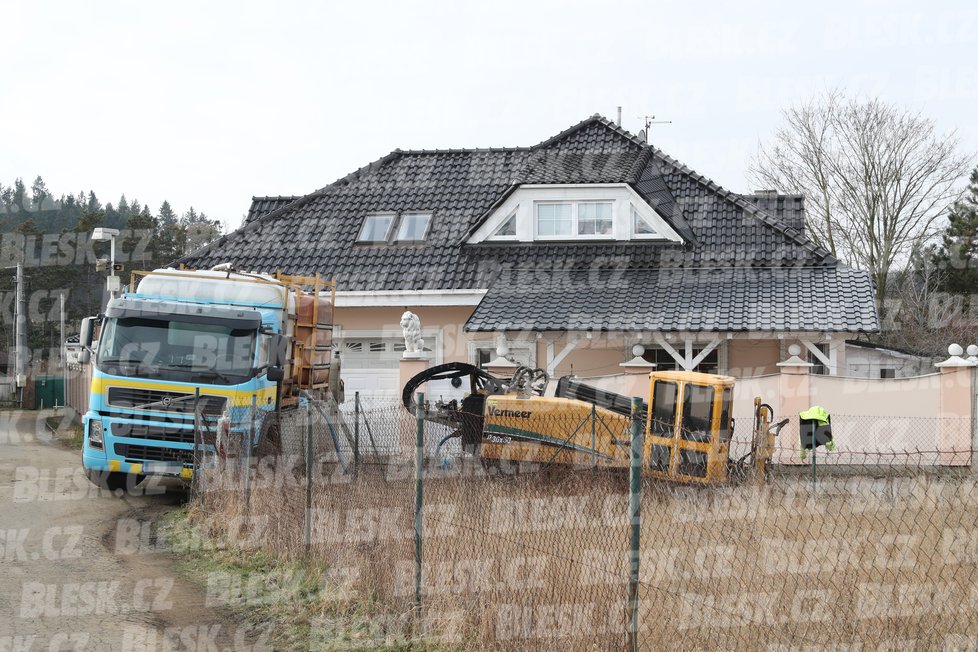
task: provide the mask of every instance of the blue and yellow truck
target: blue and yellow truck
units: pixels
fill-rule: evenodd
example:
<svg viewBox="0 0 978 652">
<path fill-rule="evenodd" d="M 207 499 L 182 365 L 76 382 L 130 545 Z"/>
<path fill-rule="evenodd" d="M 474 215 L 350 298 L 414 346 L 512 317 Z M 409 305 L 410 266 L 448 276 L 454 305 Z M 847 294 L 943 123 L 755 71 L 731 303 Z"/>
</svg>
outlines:
<svg viewBox="0 0 978 652">
<path fill-rule="evenodd" d="M 196 449 L 220 449 L 227 442 L 245 443 L 249 435 L 253 449 L 271 455 L 281 451 L 281 435 L 277 426 L 282 411 L 292 409 L 302 400 L 341 396 L 338 364 L 332 353 L 333 310 L 336 284 L 320 278 L 239 272 L 226 265 L 207 270 L 164 269 L 133 273 L 127 290 L 109 301 L 103 315 L 83 320 L 80 338 L 85 362 L 93 363 L 90 401 L 84 420 L 83 465 L 90 480 L 108 490 L 132 487 L 148 475 L 191 478 Z"/>
</svg>

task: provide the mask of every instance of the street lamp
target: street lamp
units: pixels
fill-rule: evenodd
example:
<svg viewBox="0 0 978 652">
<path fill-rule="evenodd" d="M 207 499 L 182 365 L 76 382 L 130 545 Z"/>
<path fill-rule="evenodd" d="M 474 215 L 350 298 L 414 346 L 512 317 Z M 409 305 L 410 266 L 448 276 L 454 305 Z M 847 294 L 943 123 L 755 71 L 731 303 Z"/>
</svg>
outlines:
<svg viewBox="0 0 978 652">
<path fill-rule="evenodd" d="M 115 298 L 117 294 L 121 289 L 121 283 L 118 276 L 115 273 L 115 239 L 121 232 L 117 229 L 101 227 L 97 227 L 93 231 L 91 239 L 99 242 L 110 241 L 110 273 L 107 279 L 107 287 L 111 298 Z"/>
</svg>

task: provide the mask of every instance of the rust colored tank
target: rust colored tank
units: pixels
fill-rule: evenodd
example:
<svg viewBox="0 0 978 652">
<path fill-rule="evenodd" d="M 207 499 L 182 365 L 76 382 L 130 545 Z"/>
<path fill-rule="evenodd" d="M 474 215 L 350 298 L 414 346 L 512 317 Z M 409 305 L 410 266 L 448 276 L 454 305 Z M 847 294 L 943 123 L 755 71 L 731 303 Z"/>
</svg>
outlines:
<svg viewBox="0 0 978 652">
<path fill-rule="evenodd" d="M 306 387 L 328 383 L 329 375 L 328 364 L 331 358 L 332 329 L 322 327 L 332 325 L 333 308 L 330 296 L 323 294 L 317 297 L 309 294 L 300 294 L 297 298 L 297 316 L 295 332 L 297 359 L 301 361 L 301 371 L 299 377 L 300 385 Z"/>
</svg>

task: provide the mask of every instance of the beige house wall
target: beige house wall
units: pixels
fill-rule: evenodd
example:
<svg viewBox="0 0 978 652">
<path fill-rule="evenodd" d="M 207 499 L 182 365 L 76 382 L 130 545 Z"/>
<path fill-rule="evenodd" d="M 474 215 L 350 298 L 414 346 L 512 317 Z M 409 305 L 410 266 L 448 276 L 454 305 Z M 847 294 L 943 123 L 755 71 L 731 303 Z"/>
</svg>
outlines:
<svg viewBox="0 0 978 652">
<path fill-rule="evenodd" d="M 496 333 L 467 333 L 462 328 L 475 309 L 471 306 L 412 306 L 409 301 L 406 307 L 339 307 L 335 309 L 335 320 L 342 334 L 368 333 L 380 337 L 397 337 L 401 335 L 400 318 L 406 308 L 419 316 L 428 348 L 437 348 L 436 359 L 440 362 L 472 362 L 470 342 L 483 346 L 495 346 Z M 631 357 L 630 349 L 638 340 L 635 335 L 596 333 L 589 339 L 579 334 L 541 333 L 507 333 L 506 338 L 510 347 L 527 347 L 534 350 L 536 366 L 546 368 L 548 344 L 552 345 L 553 354 L 558 357 L 570 341 L 576 341 L 574 347 L 557 365 L 554 377 L 572 374 L 583 377 L 613 375 L 625 371 L 620 365 Z M 777 363 L 781 357 L 781 340 L 737 337 L 721 341 L 720 361 L 723 373 L 740 378 L 761 376 L 778 373 Z M 837 348 L 838 367 L 842 374 L 845 370 L 844 345 Z M 682 354 L 682 343 L 674 339 L 672 343 Z M 710 336 L 702 334 L 697 345 L 701 346 Z M 642 339 L 647 345 L 653 344 L 647 333 Z M 784 340 L 786 345 L 794 340 Z"/>
<path fill-rule="evenodd" d="M 761 376 L 776 373 L 778 369 L 776 365 L 780 358 L 780 342 L 774 339 L 766 340 L 740 339 L 732 339 L 727 342 L 727 363 L 726 374 L 739 378 Z"/>
</svg>

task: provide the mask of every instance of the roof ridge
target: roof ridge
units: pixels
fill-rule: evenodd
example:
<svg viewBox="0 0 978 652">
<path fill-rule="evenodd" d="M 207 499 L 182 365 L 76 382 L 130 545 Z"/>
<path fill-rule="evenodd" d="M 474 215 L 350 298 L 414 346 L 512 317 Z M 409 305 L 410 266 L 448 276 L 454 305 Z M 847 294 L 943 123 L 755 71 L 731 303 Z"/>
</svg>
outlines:
<svg viewBox="0 0 978 652">
<path fill-rule="evenodd" d="M 706 188 L 733 203 L 750 214 L 760 219 L 763 223 L 772 228 L 818 257 L 826 263 L 837 263 L 838 261 L 831 253 L 816 244 L 804 234 L 795 229 L 784 224 L 777 217 L 772 215 L 758 205 L 748 201 L 741 194 L 728 190 L 709 178 L 697 172 L 684 163 L 670 156 L 657 148 L 650 146 L 654 150 L 654 154 L 667 164 L 675 168 Z"/>
<path fill-rule="evenodd" d="M 514 147 L 491 147 L 469 148 L 426 149 L 421 149 L 395 150 L 402 154 L 417 155 L 439 154 L 462 153 L 477 153 L 518 152 L 528 151 L 533 148 L 525 146 L 516 146 Z"/>
<path fill-rule="evenodd" d="M 265 196 L 252 196 L 252 201 L 271 200 L 295 200 L 300 198 L 305 195 L 267 195 Z"/>
<path fill-rule="evenodd" d="M 594 113 L 586 119 L 535 145 L 530 148 L 534 150 L 548 147 L 577 131 L 591 124 L 596 123 L 600 124 L 610 129 L 636 146 L 644 148 L 647 144 L 639 140 L 636 136 L 610 120 L 598 113 Z"/>
</svg>

